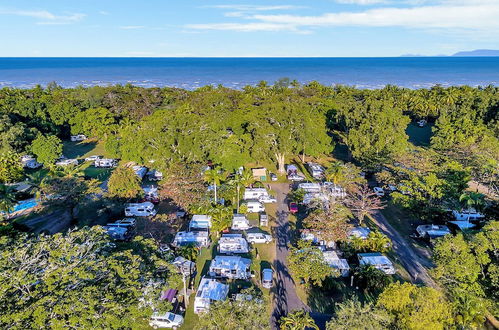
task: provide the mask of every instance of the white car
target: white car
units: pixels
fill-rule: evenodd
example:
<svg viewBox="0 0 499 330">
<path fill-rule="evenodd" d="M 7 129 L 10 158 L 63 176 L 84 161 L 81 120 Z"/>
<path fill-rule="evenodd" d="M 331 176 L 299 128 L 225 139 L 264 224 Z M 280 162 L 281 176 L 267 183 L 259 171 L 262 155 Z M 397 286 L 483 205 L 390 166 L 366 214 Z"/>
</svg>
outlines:
<svg viewBox="0 0 499 330">
<path fill-rule="evenodd" d="M 271 182 L 272 181 L 278 181 L 278 178 L 276 174 L 272 173 L 270 173 Z"/>
<path fill-rule="evenodd" d="M 277 201 L 275 197 L 268 195 L 266 196 L 260 196 L 259 201 L 266 204 L 269 203 L 276 203 Z"/>
<path fill-rule="evenodd" d="M 94 155 L 88 157 L 87 158 L 86 156 L 85 161 L 90 161 L 94 162 L 99 159 L 102 159 L 102 156 Z"/>
<path fill-rule="evenodd" d="M 273 270 L 271 269 L 263 269 L 262 272 L 262 286 L 265 288 L 269 289 L 272 287 L 273 277 Z"/>
<path fill-rule="evenodd" d="M 260 233 L 247 233 L 247 240 L 249 243 L 256 244 L 263 244 L 263 243 L 267 244 L 271 242 L 272 240 L 272 236 L 268 234 Z"/>
<path fill-rule="evenodd" d="M 171 328 L 175 329 L 179 327 L 183 324 L 184 320 L 184 318 L 180 315 L 174 314 L 170 312 L 169 312 L 162 314 L 158 313 L 154 313 L 151 318 L 149 324 L 149 325 L 155 329 L 160 328 Z"/>
<path fill-rule="evenodd" d="M 384 196 L 385 194 L 383 188 L 379 187 L 374 187 L 374 189 L 373 189 L 375 194 L 380 197 Z"/>
</svg>

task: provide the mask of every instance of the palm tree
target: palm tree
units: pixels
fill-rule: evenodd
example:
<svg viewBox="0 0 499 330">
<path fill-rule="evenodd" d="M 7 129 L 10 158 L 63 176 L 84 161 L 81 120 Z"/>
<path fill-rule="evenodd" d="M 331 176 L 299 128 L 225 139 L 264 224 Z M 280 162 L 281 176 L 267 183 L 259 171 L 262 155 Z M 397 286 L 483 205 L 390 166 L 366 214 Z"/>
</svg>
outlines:
<svg viewBox="0 0 499 330">
<path fill-rule="evenodd" d="M 391 247 L 392 242 L 391 241 L 387 236 L 376 230 L 369 234 L 367 239 L 365 241 L 367 249 L 371 252 L 381 252 L 383 253 L 388 251 Z"/>
<path fill-rule="evenodd" d="M 244 186 L 245 187 L 250 187 L 256 181 L 251 171 L 247 169 L 245 169 L 242 174 L 241 177 L 241 182 Z"/>
<path fill-rule="evenodd" d="M 304 330 L 310 328 L 319 330 L 319 328 L 309 314 L 302 310 L 296 311 L 291 313 L 286 316 L 281 318 L 280 323 L 280 330 Z"/>
<path fill-rule="evenodd" d="M 198 254 L 198 248 L 193 244 L 189 244 L 180 247 L 177 249 L 177 253 L 184 258 L 194 262 L 196 261 Z"/>
<path fill-rule="evenodd" d="M 69 165 L 71 166 L 66 166 L 61 168 L 55 169 L 52 174 L 53 176 L 60 177 L 84 177 L 83 166 L 73 165 Z"/>
<path fill-rule="evenodd" d="M 231 222 L 233 214 L 233 210 L 229 207 L 220 205 L 216 205 L 216 206 L 211 208 L 207 213 L 212 216 L 213 220 L 212 229 L 213 232 L 217 233 L 217 237 L 220 232 L 226 229 L 231 226 Z"/>
<path fill-rule="evenodd" d="M 330 167 L 327 168 L 325 172 L 325 176 L 326 180 L 333 183 L 337 186 L 340 182 L 344 181 L 344 166 L 341 162 L 337 161 L 333 163 L 332 163 Z"/>
<path fill-rule="evenodd" d="M 463 206 L 463 207 L 467 207 L 468 209 L 472 208 L 476 210 L 477 211 L 482 211 L 485 205 L 485 197 L 483 194 L 476 192 L 465 192 L 460 196 L 459 200 Z"/>
<path fill-rule="evenodd" d="M 1 184 L 0 187 L 0 213 L 4 212 L 8 214 L 10 212 L 14 209 L 15 201 L 16 203 L 15 197 L 15 193 L 13 187 Z"/>
<path fill-rule="evenodd" d="M 212 169 L 205 171 L 204 175 L 205 177 L 205 181 L 209 183 L 214 185 L 215 203 L 219 202 L 218 201 L 217 194 L 217 188 L 220 184 L 222 180 L 225 176 L 224 173 L 221 168 L 217 166 L 213 169 Z"/>
<path fill-rule="evenodd" d="M 47 175 L 41 171 L 37 171 L 32 174 L 27 174 L 28 181 L 32 188 L 32 192 L 34 193 L 36 199 L 40 199 L 42 196 L 42 189 L 41 189 L 44 183 L 47 178 Z"/>
</svg>

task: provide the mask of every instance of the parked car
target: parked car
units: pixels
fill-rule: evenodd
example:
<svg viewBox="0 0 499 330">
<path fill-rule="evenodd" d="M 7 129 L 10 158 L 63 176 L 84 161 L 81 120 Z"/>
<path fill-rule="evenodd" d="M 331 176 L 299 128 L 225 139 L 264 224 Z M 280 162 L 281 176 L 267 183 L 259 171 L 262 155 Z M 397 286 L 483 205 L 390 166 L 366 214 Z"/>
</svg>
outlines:
<svg viewBox="0 0 499 330">
<path fill-rule="evenodd" d="M 88 157 L 87 158 L 86 156 L 85 161 L 90 161 L 95 162 L 97 160 L 102 159 L 102 156 L 97 155 L 93 155 Z"/>
<path fill-rule="evenodd" d="M 270 195 L 266 195 L 268 196 L 261 196 L 259 199 L 259 201 L 266 204 L 269 203 L 276 203 L 277 201 L 275 197 Z"/>
<path fill-rule="evenodd" d="M 180 315 L 174 314 L 170 312 L 168 312 L 163 314 L 155 313 L 153 314 L 150 320 L 149 325 L 155 329 L 160 328 L 173 328 L 175 329 L 179 327 L 183 324 L 184 320 L 184 318 Z"/>
<path fill-rule="evenodd" d="M 256 244 L 263 244 L 263 243 L 267 244 L 271 242 L 272 240 L 272 236 L 268 234 L 260 233 L 247 233 L 247 240 L 249 243 Z"/>
<path fill-rule="evenodd" d="M 273 173 L 270 173 L 271 182 L 272 181 L 277 181 L 278 179 L 277 175 Z"/>
<path fill-rule="evenodd" d="M 272 288 L 273 280 L 273 270 L 271 269 L 263 269 L 262 272 L 262 285 L 263 287 L 268 289 Z"/>
<path fill-rule="evenodd" d="M 427 121 L 423 119 L 422 119 L 417 122 L 417 123 L 419 127 L 424 127 L 427 123 Z"/>
<path fill-rule="evenodd" d="M 379 187 L 374 187 L 374 189 L 373 189 L 375 194 L 380 197 L 384 196 L 385 194 L 383 188 Z"/>
<path fill-rule="evenodd" d="M 298 206 L 295 202 L 291 202 L 289 205 L 289 212 L 293 214 L 297 213 L 298 211 Z"/>
</svg>

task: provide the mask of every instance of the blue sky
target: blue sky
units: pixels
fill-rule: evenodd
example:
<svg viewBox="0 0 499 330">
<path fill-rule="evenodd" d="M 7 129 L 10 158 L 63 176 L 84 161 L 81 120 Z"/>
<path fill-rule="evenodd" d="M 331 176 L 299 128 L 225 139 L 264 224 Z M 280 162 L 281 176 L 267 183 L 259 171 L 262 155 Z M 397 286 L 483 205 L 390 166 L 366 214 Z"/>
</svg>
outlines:
<svg viewBox="0 0 499 330">
<path fill-rule="evenodd" d="M 461 50 L 484 49 L 499 49 L 499 0 L 274 0 L 247 1 L 183 0 L 81 0 L 75 1 L 53 0 L 0 0 L 0 26 L 3 32 L 0 38 L 0 56 L 249 56 L 398 56 L 404 54 L 421 54 L 425 55 L 450 54 Z"/>
</svg>

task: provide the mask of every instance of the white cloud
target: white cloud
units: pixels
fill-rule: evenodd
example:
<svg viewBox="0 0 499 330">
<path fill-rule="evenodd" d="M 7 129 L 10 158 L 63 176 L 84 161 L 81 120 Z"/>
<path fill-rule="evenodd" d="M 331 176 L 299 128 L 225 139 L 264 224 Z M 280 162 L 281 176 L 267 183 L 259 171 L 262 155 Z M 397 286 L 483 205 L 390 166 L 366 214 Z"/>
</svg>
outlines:
<svg viewBox="0 0 499 330">
<path fill-rule="evenodd" d="M 45 25 L 68 24 L 77 22 L 83 19 L 87 15 L 79 13 L 75 13 L 63 15 L 57 15 L 45 10 L 0 10 L 0 15 L 11 15 L 18 16 L 29 17 L 41 20 L 36 24 Z"/>
<path fill-rule="evenodd" d="M 261 6 L 255 5 L 212 5 L 210 6 L 203 6 L 206 8 L 212 8 L 225 9 L 237 11 L 265 11 L 286 10 L 290 10 L 304 8 L 303 6 L 287 5 L 265 5 Z"/>
<path fill-rule="evenodd" d="M 270 31 L 298 31 L 293 25 L 277 23 L 269 23 L 255 22 L 253 23 L 225 23 L 203 24 L 191 24 L 184 26 L 188 29 L 201 30 L 217 30 L 228 31 L 247 32 Z"/>
<path fill-rule="evenodd" d="M 383 4 L 389 2 L 385 0 L 335 0 L 335 2 L 342 4 L 351 4 L 362 5 L 366 5 Z"/>
<path fill-rule="evenodd" d="M 145 26 L 137 25 L 129 25 L 127 26 L 120 26 L 120 29 L 129 30 L 137 29 L 141 29 L 145 28 Z"/>
</svg>

